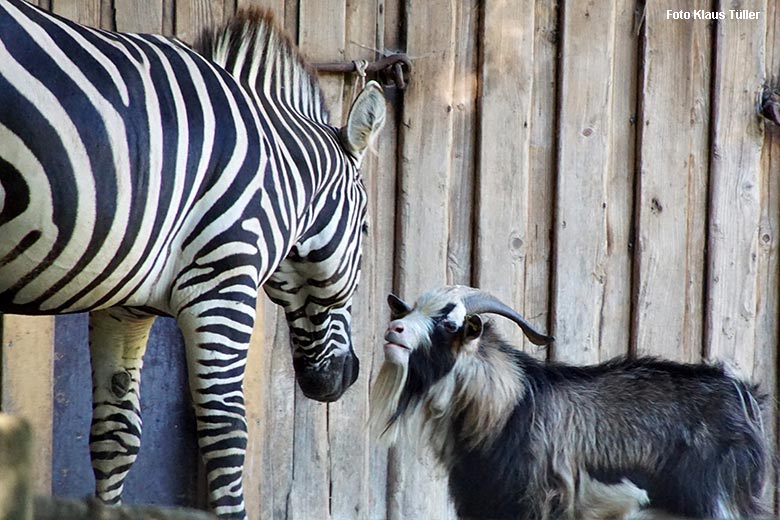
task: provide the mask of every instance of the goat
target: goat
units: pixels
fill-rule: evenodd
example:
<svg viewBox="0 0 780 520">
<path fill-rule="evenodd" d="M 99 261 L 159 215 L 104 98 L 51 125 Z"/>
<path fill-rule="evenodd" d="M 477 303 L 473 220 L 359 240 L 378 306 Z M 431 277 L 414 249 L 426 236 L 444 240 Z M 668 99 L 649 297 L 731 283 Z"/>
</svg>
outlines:
<svg viewBox="0 0 780 520">
<path fill-rule="evenodd" d="M 509 345 L 482 314 L 499 314 L 515 321 L 533 342 L 541 345 L 553 339 L 536 332 L 521 316 L 493 296 L 469 287 L 453 286 L 427 292 L 412 308 L 394 295 L 387 296 L 392 320 L 385 334 L 385 360 L 372 390 L 370 423 L 378 435 L 393 441 L 404 431 L 412 442 L 423 438 L 448 473 L 449 491 L 460 517 L 534 519 L 625 519 L 654 518 L 661 514 L 728 519 L 764 513 L 760 498 L 765 484 L 769 454 L 763 431 L 758 389 L 730 375 L 721 365 L 676 363 L 647 357 L 636 359 L 618 358 L 598 365 L 578 366 L 539 361 Z"/>
</svg>

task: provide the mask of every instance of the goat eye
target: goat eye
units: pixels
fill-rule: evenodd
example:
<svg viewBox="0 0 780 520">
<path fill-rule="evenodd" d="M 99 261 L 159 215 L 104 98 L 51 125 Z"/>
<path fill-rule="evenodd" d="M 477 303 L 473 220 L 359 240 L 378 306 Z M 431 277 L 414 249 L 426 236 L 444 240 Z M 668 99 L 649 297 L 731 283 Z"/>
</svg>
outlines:
<svg viewBox="0 0 780 520">
<path fill-rule="evenodd" d="M 452 333 L 456 332 L 458 330 L 458 326 L 455 322 L 447 320 L 443 320 L 445 321 L 442 321 L 442 326 L 447 332 Z"/>
</svg>

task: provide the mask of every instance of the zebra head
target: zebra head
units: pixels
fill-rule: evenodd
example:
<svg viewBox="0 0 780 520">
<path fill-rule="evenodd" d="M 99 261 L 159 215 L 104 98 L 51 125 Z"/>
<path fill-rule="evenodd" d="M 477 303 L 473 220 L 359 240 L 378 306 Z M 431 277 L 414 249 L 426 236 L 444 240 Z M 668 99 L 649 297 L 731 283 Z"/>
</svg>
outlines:
<svg viewBox="0 0 780 520">
<path fill-rule="evenodd" d="M 330 163 L 335 170 L 328 175 L 328 181 L 312 203 L 301 234 L 286 257 L 265 285 L 266 292 L 273 301 L 284 308 L 289 327 L 293 353 L 293 362 L 299 387 L 307 397 L 326 402 L 337 400 L 358 377 L 359 363 L 352 346 L 350 329 L 352 300 L 359 281 L 363 231 L 365 227 L 367 198 L 359 170 L 362 158 L 384 123 L 386 111 L 384 95 L 378 84 L 370 82 L 356 99 L 350 111 L 346 126 L 332 130 L 334 148 Z"/>
</svg>

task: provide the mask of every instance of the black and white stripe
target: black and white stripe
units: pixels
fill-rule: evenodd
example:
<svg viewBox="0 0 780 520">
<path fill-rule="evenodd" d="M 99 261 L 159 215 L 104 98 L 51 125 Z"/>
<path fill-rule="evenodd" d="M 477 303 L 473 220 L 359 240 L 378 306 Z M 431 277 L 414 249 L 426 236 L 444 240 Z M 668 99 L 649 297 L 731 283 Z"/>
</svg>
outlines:
<svg viewBox="0 0 780 520">
<path fill-rule="evenodd" d="M 140 445 L 141 424 L 139 386 L 143 352 L 155 315 L 175 316 L 185 337 L 191 390 L 197 414 L 199 442 L 207 466 L 211 504 L 221 516 L 243 518 L 242 469 L 247 436 L 241 386 L 259 286 L 285 308 L 291 332 L 297 379 L 305 394 L 319 400 L 336 400 L 357 377 L 358 364 L 350 342 L 350 305 L 358 280 L 366 197 L 358 170 L 363 153 L 384 122 L 384 103 L 379 86 L 370 83 L 356 101 L 343 130 L 329 126 L 321 92 L 289 41 L 274 28 L 267 14 L 257 11 L 243 12 L 224 27 L 204 36 L 197 46 L 201 54 L 174 40 L 154 35 L 119 34 L 87 28 L 49 14 L 19 0 L 0 0 L 0 312 L 42 314 L 89 311 L 94 386 L 91 449 L 98 496 L 108 503 L 119 503 L 124 480 Z"/>
</svg>

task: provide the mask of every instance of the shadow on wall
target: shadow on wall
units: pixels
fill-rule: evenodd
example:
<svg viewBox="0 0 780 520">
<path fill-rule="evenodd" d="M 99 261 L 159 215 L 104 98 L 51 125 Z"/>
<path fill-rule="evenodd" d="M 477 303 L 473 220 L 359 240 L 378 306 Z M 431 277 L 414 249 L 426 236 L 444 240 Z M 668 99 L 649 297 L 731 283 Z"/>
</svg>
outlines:
<svg viewBox="0 0 780 520">
<path fill-rule="evenodd" d="M 186 364 L 182 337 L 175 322 L 169 318 L 158 318 L 154 324 L 146 354 L 141 387 L 143 430 L 139 456 L 126 481 L 123 501 L 127 504 L 138 504 L 142 496 L 145 503 L 184 506 L 202 506 L 198 496 L 198 458 L 195 422 L 187 388 Z M 85 313 L 56 317 L 55 339 L 52 495 L 80 499 L 94 494 L 94 479 L 89 458 L 89 434 L 91 415 L 91 375 L 88 341 L 88 317 Z"/>
</svg>

